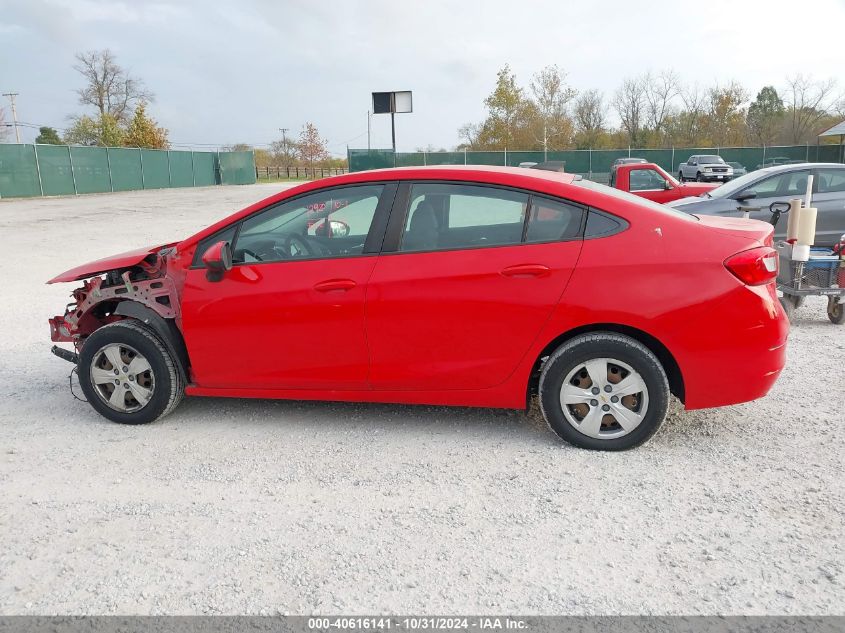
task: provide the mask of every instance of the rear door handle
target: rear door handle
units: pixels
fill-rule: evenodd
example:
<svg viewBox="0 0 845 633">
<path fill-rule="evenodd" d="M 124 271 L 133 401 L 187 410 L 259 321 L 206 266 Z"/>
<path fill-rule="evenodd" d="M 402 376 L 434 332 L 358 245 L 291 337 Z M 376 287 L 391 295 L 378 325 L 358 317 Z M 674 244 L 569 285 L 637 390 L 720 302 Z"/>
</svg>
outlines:
<svg viewBox="0 0 845 633">
<path fill-rule="evenodd" d="M 332 279 L 316 283 L 313 289 L 319 292 L 346 291 L 353 289 L 357 285 L 356 282 L 350 279 Z"/>
<path fill-rule="evenodd" d="M 550 271 L 549 267 L 538 264 L 522 264 L 507 267 L 501 271 L 501 275 L 508 277 L 538 277 L 547 275 Z"/>
</svg>

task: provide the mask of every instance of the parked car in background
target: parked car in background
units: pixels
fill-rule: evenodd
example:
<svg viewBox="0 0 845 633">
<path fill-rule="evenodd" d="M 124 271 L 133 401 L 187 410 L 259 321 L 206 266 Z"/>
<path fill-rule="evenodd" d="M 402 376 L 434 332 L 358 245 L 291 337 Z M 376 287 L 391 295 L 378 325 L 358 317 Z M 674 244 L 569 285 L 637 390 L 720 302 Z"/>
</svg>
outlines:
<svg viewBox="0 0 845 633">
<path fill-rule="evenodd" d="M 645 159 L 636 157 L 625 157 L 615 159 L 611 166 L 610 170 L 609 183 L 612 188 L 614 186 L 616 170 L 619 166 L 627 164 L 643 164 L 649 162 Z"/>
<path fill-rule="evenodd" d="M 773 202 L 805 197 L 807 178 L 812 173 L 814 177 L 812 203 L 818 210 L 816 232 L 816 244 L 829 248 L 838 243 L 840 237 L 845 231 L 845 165 L 832 163 L 802 163 L 791 165 L 781 165 L 753 171 L 699 197 L 686 198 L 670 203 L 672 207 L 697 215 L 714 215 L 724 217 L 739 217 L 743 214 L 737 207 L 744 206 L 754 208 L 749 217 L 765 221 L 770 219 L 769 207 Z M 775 237 L 781 239 L 785 237 L 787 223 L 785 219 L 779 223 Z"/>
<path fill-rule="evenodd" d="M 791 159 L 787 157 L 772 157 L 765 159 L 763 163 L 757 165 L 757 169 L 761 169 L 767 167 L 782 165 L 797 164 L 802 164 L 808 162 L 800 159 Z"/>
<path fill-rule="evenodd" d="M 733 178 L 737 178 L 744 175 L 748 173 L 747 169 L 741 163 L 728 161 L 727 163 L 733 170 Z"/>
<path fill-rule="evenodd" d="M 616 188 L 659 203 L 665 203 L 686 197 L 697 196 L 714 189 L 721 185 L 712 183 L 681 183 L 674 178 L 657 165 L 652 163 L 622 164 L 616 168 L 615 176 L 612 180 L 612 186 Z"/>
<path fill-rule="evenodd" d="M 76 351 L 54 347 L 54 352 L 76 364 L 80 385 L 91 407 L 110 420 L 130 424 L 149 423 L 175 409 L 183 395 L 382 402 L 524 409 L 535 395 L 551 428 L 568 442 L 590 449 L 623 450 L 643 443 L 656 431 L 665 417 L 671 391 L 690 409 L 721 406 L 759 398 L 769 391 L 784 365 L 788 322 L 774 292 L 777 263 L 770 224 L 730 218 L 696 218 L 671 208 L 567 174 L 506 167 L 442 166 L 363 171 L 304 183 L 263 200 L 184 239 L 91 262 L 58 275 L 50 283 L 82 281 L 63 315 L 49 319 L 52 341 L 72 344 Z M 54 247 L 86 249 L 91 245 L 66 243 Z"/>
<path fill-rule="evenodd" d="M 566 161 L 544 161 L 533 165 L 529 168 L 533 169 L 557 172 L 561 173 L 565 172 Z"/>
<path fill-rule="evenodd" d="M 695 180 L 699 182 L 720 181 L 724 182 L 730 180 L 733 176 L 733 170 L 719 155 L 693 155 L 686 162 L 679 165 L 678 172 L 678 177 L 679 181 L 683 182 L 687 180 Z"/>
</svg>

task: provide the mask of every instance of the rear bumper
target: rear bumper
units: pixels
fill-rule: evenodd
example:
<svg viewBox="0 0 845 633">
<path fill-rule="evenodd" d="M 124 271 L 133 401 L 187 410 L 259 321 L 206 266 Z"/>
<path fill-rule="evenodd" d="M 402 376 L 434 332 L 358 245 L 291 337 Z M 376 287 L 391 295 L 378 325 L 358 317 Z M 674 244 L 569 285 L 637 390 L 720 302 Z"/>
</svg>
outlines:
<svg viewBox="0 0 845 633">
<path fill-rule="evenodd" d="M 692 348 L 686 349 L 682 358 L 678 358 L 685 384 L 685 405 L 687 409 L 709 408 L 741 403 L 757 399 L 766 395 L 775 383 L 786 362 L 786 346 L 789 326 L 787 318 L 777 298 L 773 285 L 759 287 L 739 287 L 693 325 L 699 333 Z"/>
</svg>

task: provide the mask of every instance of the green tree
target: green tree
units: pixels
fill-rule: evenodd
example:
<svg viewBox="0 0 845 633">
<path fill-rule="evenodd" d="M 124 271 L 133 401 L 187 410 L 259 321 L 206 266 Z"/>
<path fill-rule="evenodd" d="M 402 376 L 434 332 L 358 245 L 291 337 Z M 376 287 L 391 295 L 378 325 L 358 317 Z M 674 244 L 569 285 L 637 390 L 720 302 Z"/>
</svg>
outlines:
<svg viewBox="0 0 845 633">
<path fill-rule="evenodd" d="M 773 86 L 765 86 L 758 93 L 755 99 L 749 106 L 746 120 L 752 140 L 765 145 L 773 145 L 776 141 L 784 123 L 785 108 L 782 100 Z"/>
<path fill-rule="evenodd" d="M 70 128 L 66 132 L 64 138 L 65 143 L 79 145 L 118 147 L 124 145 L 125 132 L 113 116 L 106 114 L 95 118 L 85 115 L 74 118 Z"/>
<path fill-rule="evenodd" d="M 523 91 L 516 83 L 516 77 L 511 71 L 508 64 L 498 71 L 496 85 L 492 93 L 483 101 L 489 112 L 488 117 L 482 127 L 481 135 L 485 137 L 491 149 L 498 149 L 515 148 L 515 139 L 521 116 L 525 114 L 525 100 Z"/>
<path fill-rule="evenodd" d="M 734 81 L 726 86 L 714 86 L 709 92 L 708 130 L 709 142 L 717 146 L 738 146 L 742 144 L 746 136 L 746 114 L 741 105 L 747 100 L 747 94 L 743 87 Z"/>
<path fill-rule="evenodd" d="M 169 149 L 168 132 L 165 128 L 158 126 L 157 122 L 146 114 L 146 104 L 142 101 L 136 108 L 133 116 L 128 125 L 123 143 L 129 147 L 134 147 L 154 149 Z"/>
<path fill-rule="evenodd" d="M 44 126 L 39 128 L 39 134 L 35 140 L 35 144 L 51 144 L 58 145 L 63 143 L 58 133 L 53 127 Z"/>
</svg>

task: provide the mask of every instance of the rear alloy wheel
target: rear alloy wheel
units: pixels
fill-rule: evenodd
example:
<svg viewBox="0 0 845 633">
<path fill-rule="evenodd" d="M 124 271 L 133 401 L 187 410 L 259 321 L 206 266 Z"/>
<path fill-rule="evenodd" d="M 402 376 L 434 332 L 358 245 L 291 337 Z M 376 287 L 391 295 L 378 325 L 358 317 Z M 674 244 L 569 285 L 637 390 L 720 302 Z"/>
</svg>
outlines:
<svg viewBox="0 0 845 633">
<path fill-rule="evenodd" d="M 80 353 L 78 371 L 80 385 L 89 403 L 98 412 L 111 421 L 126 424 L 143 424 L 151 422 L 169 413 L 181 400 L 184 389 L 182 373 L 163 343 L 153 332 L 133 321 L 127 320 L 109 324 L 97 330 L 87 338 Z"/>
<path fill-rule="evenodd" d="M 839 302 L 839 297 L 829 297 L 828 301 L 827 312 L 829 318 L 832 323 L 839 325 L 845 323 L 845 305 Z"/>
<path fill-rule="evenodd" d="M 563 439 L 579 447 L 597 450 L 625 450 L 642 444 L 656 432 L 665 417 L 669 396 L 668 379 L 659 361 L 650 350 L 636 340 L 623 335 L 607 332 L 580 336 L 565 343 L 545 362 L 540 380 L 540 403 L 545 417 L 551 429 Z"/>
</svg>

